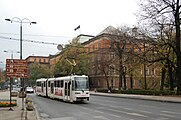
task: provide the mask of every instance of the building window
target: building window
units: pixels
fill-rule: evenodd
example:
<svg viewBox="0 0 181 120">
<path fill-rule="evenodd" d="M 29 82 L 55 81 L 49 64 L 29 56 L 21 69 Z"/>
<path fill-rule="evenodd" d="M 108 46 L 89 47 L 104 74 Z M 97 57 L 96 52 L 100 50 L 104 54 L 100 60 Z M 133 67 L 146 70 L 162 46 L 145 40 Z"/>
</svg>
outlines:
<svg viewBox="0 0 181 120">
<path fill-rule="evenodd" d="M 98 43 L 98 49 L 102 48 L 101 47 L 101 43 Z"/>
<path fill-rule="evenodd" d="M 110 60 L 115 58 L 115 54 L 116 53 L 112 52 L 110 54 Z"/>
<path fill-rule="evenodd" d="M 36 58 L 35 57 L 34 62 L 36 62 Z"/>
<path fill-rule="evenodd" d="M 114 44 L 111 40 L 110 45 L 110 49 L 114 49 Z"/>
<path fill-rule="evenodd" d="M 46 59 L 44 59 L 44 64 L 46 61 Z"/>
<path fill-rule="evenodd" d="M 98 80 L 97 83 L 97 87 L 101 86 L 100 85 L 100 80 Z"/>
<path fill-rule="evenodd" d="M 152 68 L 151 73 L 151 75 L 155 75 L 155 70 L 156 69 Z"/>
<path fill-rule="evenodd" d="M 41 59 L 39 59 L 39 62 L 41 62 Z"/>
<path fill-rule="evenodd" d="M 95 45 L 93 45 L 93 52 L 95 49 Z"/>
<path fill-rule="evenodd" d="M 86 48 L 84 48 L 84 53 L 86 53 Z"/>
<path fill-rule="evenodd" d="M 133 55 L 134 51 L 134 48 L 130 48 L 130 51 Z"/>
<path fill-rule="evenodd" d="M 115 66 L 114 65 L 110 65 L 109 68 L 109 72 L 111 73 L 109 73 L 111 76 L 115 74 Z"/>
<path fill-rule="evenodd" d="M 145 73 L 146 71 L 146 75 L 149 75 L 149 69 L 147 67 Z"/>
</svg>

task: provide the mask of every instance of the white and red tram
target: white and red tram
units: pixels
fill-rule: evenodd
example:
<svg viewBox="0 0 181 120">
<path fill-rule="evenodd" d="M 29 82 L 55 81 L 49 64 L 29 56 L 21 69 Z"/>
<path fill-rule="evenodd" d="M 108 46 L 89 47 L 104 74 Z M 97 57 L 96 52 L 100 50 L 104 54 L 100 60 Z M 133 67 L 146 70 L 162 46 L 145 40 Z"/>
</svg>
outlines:
<svg viewBox="0 0 181 120">
<path fill-rule="evenodd" d="M 36 87 L 35 91 L 37 95 L 46 96 L 47 96 L 46 93 L 46 83 L 47 79 L 45 78 L 40 78 L 42 79 L 37 79 L 36 82 Z"/>
<path fill-rule="evenodd" d="M 77 75 L 71 75 L 73 76 L 68 76 L 55 78 L 51 78 L 47 79 L 43 78 L 36 80 L 36 91 L 37 95 L 46 96 L 52 98 L 60 99 L 64 101 L 74 102 L 77 101 L 89 101 L 90 94 L 89 93 L 89 83 L 88 76 L 82 75 L 83 76 Z"/>
</svg>

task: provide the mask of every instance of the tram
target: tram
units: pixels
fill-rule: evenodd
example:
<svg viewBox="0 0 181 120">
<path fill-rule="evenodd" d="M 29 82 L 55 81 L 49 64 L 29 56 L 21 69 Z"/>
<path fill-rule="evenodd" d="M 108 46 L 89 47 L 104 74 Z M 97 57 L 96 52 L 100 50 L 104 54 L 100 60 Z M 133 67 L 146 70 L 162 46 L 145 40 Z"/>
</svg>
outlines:
<svg viewBox="0 0 181 120">
<path fill-rule="evenodd" d="M 89 101 L 90 94 L 89 91 L 89 83 L 88 76 L 82 75 L 71 75 L 73 76 L 69 76 L 54 78 L 47 78 L 49 79 L 43 78 L 36 80 L 36 93 L 37 95 L 44 96 L 55 99 L 60 99 L 64 101 L 72 102 L 79 101 Z"/>
</svg>

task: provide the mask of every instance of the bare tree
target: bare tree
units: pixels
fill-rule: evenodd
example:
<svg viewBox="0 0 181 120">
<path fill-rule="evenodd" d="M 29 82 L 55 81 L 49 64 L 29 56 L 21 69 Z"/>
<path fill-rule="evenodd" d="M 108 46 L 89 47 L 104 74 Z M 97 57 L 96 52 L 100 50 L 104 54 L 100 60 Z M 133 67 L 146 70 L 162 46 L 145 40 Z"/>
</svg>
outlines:
<svg viewBox="0 0 181 120">
<path fill-rule="evenodd" d="M 95 56 L 91 58 L 93 59 L 91 61 L 92 65 L 92 68 L 91 68 L 94 72 L 93 74 L 97 75 L 98 74 L 104 76 L 104 78 L 106 81 L 107 89 L 109 90 L 111 86 L 110 84 L 111 82 L 111 77 L 112 77 L 110 73 L 110 68 L 112 67 L 110 67 L 112 64 L 114 60 L 112 58 L 111 59 L 109 55 L 110 53 L 109 49 L 105 48 L 104 48 L 94 51 L 93 55 Z"/>
<path fill-rule="evenodd" d="M 172 26 L 175 33 L 176 34 L 173 42 L 172 43 L 174 44 L 170 44 L 169 42 L 169 45 L 173 50 L 176 56 L 176 68 L 175 66 L 177 85 L 177 94 L 180 95 L 181 93 L 181 60 L 180 41 L 180 15 L 181 9 L 180 11 L 181 5 L 181 1 L 179 0 L 141 0 L 140 5 L 141 7 L 140 18 L 142 18 L 142 23 L 144 19 L 145 21 L 146 19 L 149 26 L 150 26 L 151 30 L 155 30 L 155 26 L 159 26 L 161 22 L 162 23 L 164 17 L 164 25 L 171 26 Z M 144 21 L 144 25 L 145 24 L 147 23 Z M 155 34 L 156 34 L 156 32 L 152 32 Z M 173 70 L 169 71 L 172 72 L 172 71 Z"/>
</svg>

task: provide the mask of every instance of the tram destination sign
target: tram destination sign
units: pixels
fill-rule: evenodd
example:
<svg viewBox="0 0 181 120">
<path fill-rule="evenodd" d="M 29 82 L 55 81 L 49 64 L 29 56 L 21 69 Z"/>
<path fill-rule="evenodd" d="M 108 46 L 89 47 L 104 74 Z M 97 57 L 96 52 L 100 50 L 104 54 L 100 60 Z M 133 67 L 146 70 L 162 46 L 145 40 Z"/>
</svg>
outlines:
<svg viewBox="0 0 181 120">
<path fill-rule="evenodd" d="M 28 65 L 26 60 L 14 59 L 6 59 L 6 75 L 9 79 L 10 77 L 13 78 L 28 78 Z"/>
</svg>

